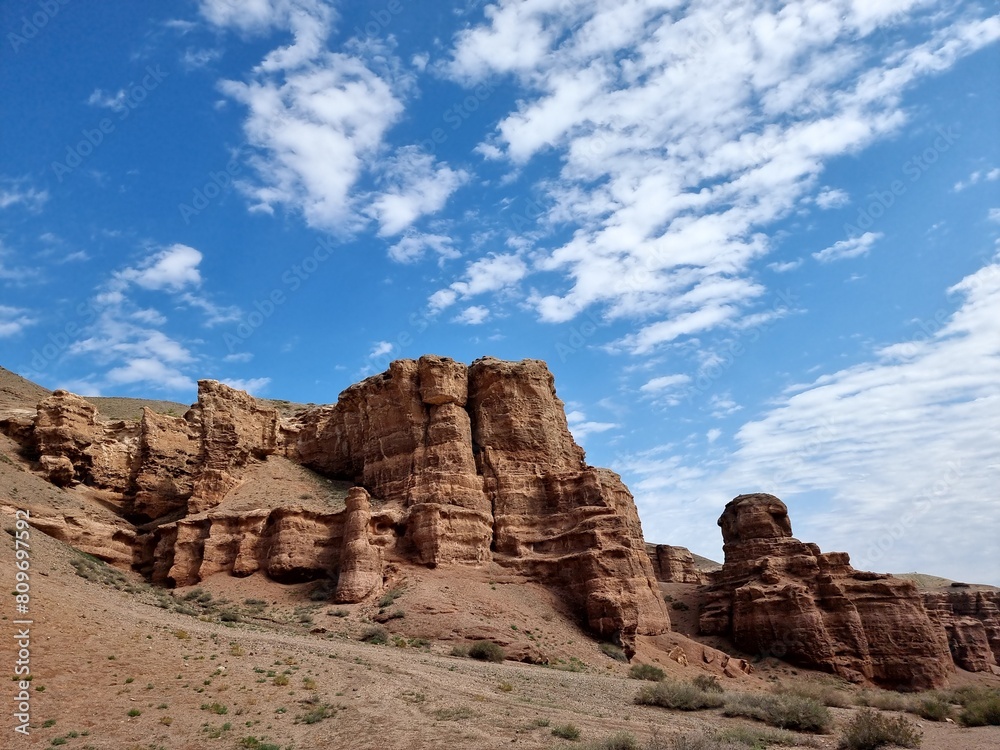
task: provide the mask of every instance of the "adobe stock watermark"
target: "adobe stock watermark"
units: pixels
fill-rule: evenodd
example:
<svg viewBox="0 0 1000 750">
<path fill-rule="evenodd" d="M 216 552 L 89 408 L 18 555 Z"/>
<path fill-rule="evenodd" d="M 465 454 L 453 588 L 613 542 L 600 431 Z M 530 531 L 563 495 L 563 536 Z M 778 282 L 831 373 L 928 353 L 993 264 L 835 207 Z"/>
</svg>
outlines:
<svg viewBox="0 0 1000 750">
<path fill-rule="evenodd" d="M 243 154 L 238 150 L 228 161 L 224 170 L 209 172 L 208 178 L 204 184 L 193 190 L 190 203 L 178 203 L 178 211 L 185 224 L 189 225 L 192 218 L 196 217 L 233 186 L 235 180 L 242 168 L 240 159 Z"/>
<path fill-rule="evenodd" d="M 14 599 L 13 642 L 16 649 L 13 673 L 15 686 L 13 717 L 15 721 L 14 732 L 28 736 L 31 719 L 31 627 L 33 620 L 29 619 L 31 598 L 30 591 L 31 546 L 30 541 L 29 511 L 25 509 L 18 509 L 15 514 L 15 522 L 12 534 L 15 545 Z"/>
<path fill-rule="evenodd" d="M 16 54 L 21 47 L 37 37 L 59 13 L 64 5 L 69 4 L 70 0 L 40 0 L 36 6 L 37 10 L 29 15 L 25 14 L 20 17 L 21 25 L 19 29 L 20 33 L 8 32 L 7 39 Z"/>
<path fill-rule="evenodd" d="M 60 183 L 82 165 L 117 128 L 117 124 L 111 117 L 104 117 L 94 127 L 81 130 L 82 139 L 75 144 L 67 146 L 65 158 L 61 161 L 52 161 L 51 168 Z M 117 114 L 119 122 L 124 121 L 169 75 L 158 65 L 148 65 L 146 69 L 146 73 L 139 84 L 132 86 L 110 105 L 112 110 Z"/>
<path fill-rule="evenodd" d="M 370 18 L 362 25 L 355 25 L 354 30 L 354 36 L 359 39 L 366 38 L 372 38 L 378 36 L 389 27 L 395 17 L 402 13 L 404 9 L 401 0 L 390 0 L 382 9 L 371 10 L 369 14 Z"/>
<path fill-rule="evenodd" d="M 930 146 L 913 155 L 904 162 L 901 169 L 903 176 L 908 177 L 908 182 L 898 179 L 893 180 L 886 188 L 869 194 L 869 203 L 859 208 L 854 224 L 844 223 L 843 230 L 848 237 L 855 238 L 862 235 L 896 203 L 898 199 L 906 193 L 910 185 L 917 182 L 954 144 L 959 138 L 958 126 L 954 125 L 936 128 L 937 135 Z"/>
</svg>

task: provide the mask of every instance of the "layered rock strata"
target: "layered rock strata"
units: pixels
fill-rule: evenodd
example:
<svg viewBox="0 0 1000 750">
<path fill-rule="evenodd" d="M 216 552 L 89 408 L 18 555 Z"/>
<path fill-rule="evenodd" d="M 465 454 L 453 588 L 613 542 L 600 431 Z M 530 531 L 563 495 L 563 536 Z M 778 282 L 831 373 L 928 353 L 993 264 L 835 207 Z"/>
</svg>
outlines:
<svg viewBox="0 0 1000 750">
<path fill-rule="evenodd" d="M 709 582 L 709 576 L 698 568 L 693 555 L 687 548 L 678 546 L 646 544 L 646 552 L 649 557 L 657 580 L 664 583 L 683 583 L 704 585 Z"/>
<path fill-rule="evenodd" d="M 776 497 L 762 493 L 738 496 L 728 504 L 718 522 L 723 532 L 725 564 L 707 591 L 700 617 L 700 630 L 705 634 L 730 636 L 737 647 L 747 652 L 780 657 L 807 667 L 829 671 L 856 682 L 872 682 L 885 687 L 910 690 L 928 689 L 943 686 L 953 669 L 944 630 L 929 617 L 914 583 L 889 576 L 853 570 L 846 553 L 821 553 L 817 546 L 793 539 L 786 506 Z"/>
<path fill-rule="evenodd" d="M 102 423 L 90 403 L 60 390 L 41 403 L 30 436 L 41 467 L 59 484 L 84 483 L 121 493 L 129 517 L 147 526 L 131 540 L 131 564 L 162 585 L 189 585 L 220 571 L 239 576 L 261 571 L 279 580 L 336 579 L 335 599 L 355 602 L 380 589 L 385 566 L 396 561 L 430 566 L 499 564 L 529 579 L 557 588 L 588 627 L 605 638 L 618 639 L 630 653 L 636 635 L 664 633 L 670 625 L 645 548 L 635 502 L 616 473 L 586 465 L 582 449 L 574 442 L 550 372 L 542 361 L 482 359 L 468 367 L 444 357 L 394 361 L 388 370 L 344 390 L 337 402 L 285 419 L 250 396 L 215 381 L 199 381 L 198 403 L 181 419 L 144 410 L 140 423 Z M 244 481 L 249 468 L 277 453 L 324 476 L 354 484 L 344 510 L 316 511 L 275 499 L 272 507 L 240 512 L 226 510 L 225 499 Z M 129 557 L 116 547 L 102 556 L 119 564 Z"/>
<path fill-rule="evenodd" d="M 943 592 L 924 592 L 925 606 L 931 618 L 945 630 L 953 659 L 958 666 L 971 672 L 989 672 L 1000 675 L 1000 604 L 1000 590 L 970 590 L 957 588 Z"/>
</svg>

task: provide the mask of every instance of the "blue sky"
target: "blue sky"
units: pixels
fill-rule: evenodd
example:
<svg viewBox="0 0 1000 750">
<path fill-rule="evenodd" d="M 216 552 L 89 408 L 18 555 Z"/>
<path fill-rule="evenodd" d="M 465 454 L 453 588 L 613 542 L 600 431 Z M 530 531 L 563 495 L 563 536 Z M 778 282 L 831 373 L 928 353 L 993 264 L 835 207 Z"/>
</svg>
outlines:
<svg viewBox="0 0 1000 750">
<path fill-rule="evenodd" d="M 482 355 L 547 360 L 589 462 L 619 470 L 637 498 L 647 539 L 722 558 L 717 518 L 725 502 L 741 492 L 770 491 L 788 502 L 797 537 L 851 553 L 857 567 L 900 572 L 913 570 L 1000 584 L 1000 146 L 997 135 L 1000 19 L 991 3 L 935 3 L 918 0 L 832 1 L 511 0 L 497 3 L 333 2 L 294 0 L 99 3 L 17 0 L 3 4 L 0 56 L 0 362 L 46 385 L 84 393 L 194 400 L 197 378 L 217 378 L 267 397 L 322 403 L 394 359 L 433 352 L 468 362 Z"/>
</svg>

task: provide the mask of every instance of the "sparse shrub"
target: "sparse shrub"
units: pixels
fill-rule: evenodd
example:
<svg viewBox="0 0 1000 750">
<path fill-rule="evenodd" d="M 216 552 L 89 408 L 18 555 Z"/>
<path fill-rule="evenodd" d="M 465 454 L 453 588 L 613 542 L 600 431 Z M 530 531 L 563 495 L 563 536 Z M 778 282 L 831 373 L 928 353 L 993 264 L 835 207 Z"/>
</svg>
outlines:
<svg viewBox="0 0 1000 750">
<path fill-rule="evenodd" d="M 139 709 L 133 708 L 127 712 L 127 716 L 132 717 L 137 717 L 141 715 L 141 711 Z"/>
<path fill-rule="evenodd" d="M 337 710 L 328 704 L 321 704 L 311 709 L 304 714 L 296 718 L 296 723 L 313 724 L 335 715 Z"/>
<path fill-rule="evenodd" d="M 698 675 L 692 680 L 692 684 L 699 689 L 705 692 L 714 693 L 723 693 L 724 689 L 715 675 Z"/>
<path fill-rule="evenodd" d="M 450 655 L 465 658 L 469 656 L 469 647 L 463 644 L 458 644 L 453 646 L 450 652 Z"/>
<path fill-rule="evenodd" d="M 805 744 L 800 736 L 784 730 L 766 728 L 738 726 L 725 729 L 717 733 L 716 738 L 720 743 L 736 743 L 740 745 L 756 749 L 774 746 L 795 746 Z"/>
<path fill-rule="evenodd" d="M 828 707 L 847 708 L 850 704 L 850 696 L 843 691 L 829 685 L 825 685 L 815 681 L 809 681 L 788 685 L 782 685 L 776 688 L 775 692 L 781 694 L 788 694 L 812 699 Z"/>
<path fill-rule="evenodd" d="M 392 605 L 398 598 L 402 596 L 406 589 L 400 587 L 396 587 L 385 592 L 378 602 L 379 609 L 384 609 Z"/>
<path fill-rule="evenodd" d="M 634 699 L 637 704 L 644 705 L 651 705 L 670 709 L 690 711 L 720 707 L 725 702 L 722 696 L 716 693 L 708 693 L 690 684 L 673 681 L 662 681 L 654 685 L 643 687 Z"/>
<path fill-rule="evenodd" d="M 165 726 L 170 726 L 173 722 L 173 718 L 169 716 L 161 716 L 158 722 Z"/>
<path fill-rule="evenodd" d="M 314 679 L 310 677 L 305 677 L 303 680 L 303 688 L 307 690 L 314 690 L 316 687 L 316 683 Z"/>
<path fill-rule="evenodd" d="M 505 653 L 502 647 L 497 644 L 487 640 L 482 640 L 474 643 L 469 649 L 468 653 L 470 657 L 479 660 L 499 663 L 504 661 L 506 657 Z"/>
<path fill-rule="evenodd" d="M 562 725 L 558 725 L 551 730 L 552 735 L 563 739 L 572 740 L 577 740 L 580 736 L 580 729 L 571 723 Z"/>
<path fill-rule="evenodd" d="M 287 686 L 289 683 L 289 678 L 286 674 L 282 674 L 274 677 L 273 681 L 273 685 L 278 686 Z"/>
<path fill-rule="evenodd" d="M 384 628 L 376 625 L 365 629 L 362 633 L 359 640 L 372 644 L 379 645 L 384 645 L 388 643 L 389 632 Z"/>
<path fill-rule="evenodd" d="M 922 718 L 926 720 L 938 722 L 944 721 L 951 716 L 951 707 L 947 702 L 936 697 L 930 697 L 922 700 L 916 705 L 916 713 Z"/>
<path fill-rule="evenodd" d="M 860 706 L 876 708 L 885 711 L 911 711 L 914 705 L 912 697 L 891 691 L 881 690 L 864 690 L 856 697 L 855 702 Z"/>
<path fill-rule="evenodd" d="M 242 619 L 240 613 L 232 609 L 228 609 L 223 611 L 220 615 L 220 620 L 223 622 L 238 622 Z"/>
<path fill-rule="evenodd" d="M 239 742 L 239 747 L 245 750 L 281 750 L 280 745 L 268 742 L 263 739 L 252 736 L 242 738 Z"/>
<path fill-rule="evenodd" d="M 594 743 L 588 743 L 587 750 L 641 750 L 641 747 L 636 738 L 630 733 L 622 731 Z"/>
<path fill-rule="evenodd" d="M 1000 692 L 988 690 L 983 690 L 981 694 L 972 697 L 965 702 L 963 711 L 959 715 L 959 722 L 967 727 L 992 725 L 996 726 L 1000 725 Z"/>
<path fill-rule="evenodd" d="M 173 631 L 174 636 L 178 639 L 182 640 L 186 640 L 190 638 L 190 637 L 187 631 L 178 629 Z"/>
<path fill-rule="evenodd" d="M 629 676 L 634 679 L 653 681 L 662 681 L 665 677 L 664 671 L 658 667 L 647 664 L 634 664 L 629 671 Z"/>
<path fill-rule="evenodd" d="M 348 617 L 350 613 L 349 610 L 342 608 L 338 608 L 329 611 L 328 614 L 335 617 L 342 618 Z"/>
<path fill-rule="evenodd" d="M 839 750 L 875 750 L 882 747 L 893 745 L 906 748 L 916 748 L 920 746 L 921 734 L 915 726 L 902 716 L 888 717 L 869 708 L 865 708 L 858 711 L 842 733 L 838 746 Z"/>
<path fill-rule="evenodd" d="M 502 682 L 497 685 L 498 690 L 505 693 L 509 693 L 513 691 L 515 687 L 511 683 L 507 682 Z"/>
<path fill-rule="evenodd" d="M 228 707 L 217 702 L 210 704 L 201 704 L 201 710 L 207 710 L 218 715 L 225 715 L 228 711 Z"/>
<path fill-rule="evenodd" d="M 779 728 L 811 732 L 822 732 L 827 731 L 833 720 L 827 707 L 817 700 L 788 693 L 779 694 L 753 693 L 732 694 L 726 701 L 723 711 L 724 716 L 742 716 L 754 719 Z"/>
<path fill-rule="evenodd" d="M 628 660 L 627 656 L 622 648 L 615 644 L 606 642 L 599 644 L 600 651 L 611 658 L 623 662 L 627 662 Z"/>
</svg>

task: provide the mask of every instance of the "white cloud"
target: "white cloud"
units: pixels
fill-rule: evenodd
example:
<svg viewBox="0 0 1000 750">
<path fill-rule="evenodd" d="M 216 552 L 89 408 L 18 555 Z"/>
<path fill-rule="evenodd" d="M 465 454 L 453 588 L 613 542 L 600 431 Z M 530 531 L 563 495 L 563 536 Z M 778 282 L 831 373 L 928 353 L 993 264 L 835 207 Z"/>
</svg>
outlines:
<svg viewBox="0 0 1000 750">
<path fill-rule="evenodd" d="M 224 94 L 246 106 L 248 113 L 243 130 L 254 153 L 250 160 L 259 180 L 240 180 L 237 185 L 252 201 L 251 210 L 271 213 L 278 206 L 301 213 L 310 227 L 349 235 L 363 228 L 371 218 L 378 222 L 381 236 L 395 236 L 424 216 L 438 212 L 468 176 L 461 170 L 455 170 L 410 145 L 389 152 L 385 142 L 387 133 L 403 114 L 405 99 L 414 82 L 389 45 L 370 40 L 342 45 L 340 53 L 326 50 L 335 19 L 333 9 L 318 0 L 263 0 L 234 4 L 224 0 L 202 0 L 201 13 L 213 24 L 252 35 L 290 30 L 295 43 L 270 52 L 246 82 L 227 80 L 219 85 Z M 383 186 L 373 189 L 364 184 L 365 179 Z"/>
<path fill-rule="evenodd" d="M 954 184 L 953 189 L 956 192 L 960 192 L 978 183 L 982 180 L 989 181 L 994 181 L 1000 178 L 1000 167 L 987 170 L 977 170 L 971 173 L 967 179 L 963 181 L 959 181 Z"/>
<path fill-rule="evenodd" d="M 455 171 L 444 165 L 436 165 L 433 157 L 411 146 L 400 149 L 384 168 L 385 180 L 393 186 L 382 190 L 372 202 L 369 209 L 380 224 L 379 236 L 393 236 L 406 229 L 421 216 L 439 211 L 453 192 L 468 179 L 468 174 L 461 170 Z"/>
<path fill-rule="evenodd" d="M 988 220 L 995 222 L 1000 223 L 1000 208 L 991 208 L 988 212 Z"/>
<path fill-rule="evenodd" d="M 118 274 L 119 278 L 129 282 L 133 282 L 146 289 L 157 290 L 179 291 L 189 286 L 200 286 L 202 279 L 198 268 L 203 257 L 197 249 L 181 244 L 174 244 L 147 258 L 136 268 L 127 268 Z"/>
<path fill-rule="evenodd" d="M 621 426 L 616 423 L 612 423 L 592 421 L 588 420 L 585 413 L 579 410 L 571 410 L 566 415 L 569 428 L 575 439 L 579 442 L 583 442 L 588 435 L 592 434 L 605 432 Z"/>
<path fill-rule="evenodd" d="M 460 254 L 453 246 L 453 242 L 450 237 L 438 234 L 415 232 L 408 232 L 398 242 L 389 248 L 388 254 L 391 259 L 400 263 L 411 263 L 420 259 L 428 250 L 434 252 L 441 258 L 457 258 Z"/>
<path fill-rule="evenodd" d="M 470 325 L 478 325 L 483 323 L 488 319 L 490 312 L 488 308 L 481 306 L 470 306 L 461 311 L 452 321 L 455 322 Z"/>
<path fill-rule="evenodd" d="M 93 91 L 88 98 L 86 103 L 91 106 L 102 108 L 114 109 L 121 108 L 124 104 L 127 95 L 124 89 L 119 89 L 117 92 L 111 93 L 98 88 Z"/>
<path fill-rule="evenodd" d="M 0 339 L 12 337 L 21 333 L 27 326 L 31 325 L 35 322 L 27 313 L 28 311 L 21 308 L 14 307 L 0 304 Z"/>
<path fill-rule="evenodd" d="M 174 367 L 170 366 L 155 358 L 136 358 L 128 361 L 125 365 L 109 370 L 106 376 L 107 382 L 111 385 L 145 383 L 154 385 L 165 390 L 192 390 L 196 387 L 194 381 Z"/>
<path fill-rule="evenodd" d="M 712 428 L 706 432 L 706 439 L 709 444 L 716 442 L 722 433 L 720 429 L 716 428 Z"/>
<path fill-rule="evenodd" d="M 38 211 L 49 200 L 49 194 L 47 190 L 39 190 L 28 184 L 26 179 L 19 179 L 0 177 L 0 210 L 7 209 L 14 206 L 22 206 L 30 211 Z"/>
<path fill-rule="evenodd" d="M 672 374 L 674 375 L 663 376 L 652 378 L 639 388 L 642 393 L 657 393 L 690 382 L 690 376 L 683 374 Z"/>
<path fill-rule="evenodd" d="M 623 468 L 638 478 L 630 484 L 638 499 L 648 535 L 655 538 L 659 523 L 672 539 L 692 539 L 695 547 L 719 546 L 716 534 L 709 539 L 702 525 L 711 523 L 729 499 L 744 491 L 769 491 L 787 500 L 798 538 L 819 542 L 825 550 L 847 550 L 861 569 L 889 570 L 918 569 L 963 580 L 1000 582 L 1000 528 L 996 508 L 996 480 L 1000 465 L 1000 381 L 1000 262 L 994 261 L 948 290 L 960 303 L 954 311 L 943 308 L 921 324 L 918 337 L 878 349 L 866 362 L 828 374 L 784 394 L 774 406 L 737 430 L 735 453 L 716 460 L 678 454 L 669 447 L 654 455 L 633 456 Z M 683 530 L 666 522 L 684 508 Z"/>
<path fill-rule="evenodd" d="M 874 243 L 883 236 L 882 233 L 867 232 L 862 235 L 837 242 L 833 245 L 813 254 L 814 258 L 822 263 L 827 263 L 867 255 Z"/>
<path fill-rule="evenodd" d="M 201 49 L 187 48 L 181 56 L 180 61 L 182 67 L 189 71 L 200 69 L 219 59 L 222 55 L 221 50 L 213 49 Z"/>
<path fill-rule="evenodd" d="M 508 161 L 511 181 L 523 180 L 543 152 L 561 161 L 559 174 L 527 186 L 543 208 L 533 225 L 531 271 L 549 274 L 528 299 L 543 321 L 567 322 L 593 306 L 603 306 L 606 318 L 641 321 L 641 328 L 619 340 L 616 345 L 642 355 L 682 338 L 734 323 L 761 301 L 763 287 L 749 281 L 754 263 L 772 248 L 765 230 L 805 201 L 824 209 L 839 207 L 849 198 L 843 190 L 816 186 L 827 164 L 899 131 L 911 117 L 902 97 L 916 81 L 942 71 L 1000 37 L 1000 18 L 977 18 L 978 9 L 935 14 L 923 0 L 894 0 L 888 4 L 802 2 L 779 7 L 763 0 L 696 0 L 683 6 L 652 0 L 627 0 L 615 3 L 553 0 L 502 0 L 485 8 L 485 20 L 458 33 L 443 71 L 455 80 L 470 86 L 510 75 L 520 85 L 517 102 L 476 149 L 488 158 Z M 862 252 L 868 246 L 854 245 L 827 254 Z M 438 304 L 454 303 L 456 296 L 438 293 Z M 522 230 L 516 229 L 509 241 L 525 242 Z M 686 305 L 673 301 L 698 290 Z"/>
<path fill-rule="evenodd" d="M 247 352 L 240 352 L 227 355 L 222 359 L 226 362 L 235 363 L 246 363 L 252 361 L 254 354 Z"/>
<path fill-rule="evenodd" d="M 455 303 L 459 298 L 466 299 L 486 293 L 500 291 L 515 284 L 527 275 L 528 269 L 523 260 L 517 254 L 494 254 L 475 261 L 469 264 L 462 279 L 451 284 L 449 288 L 437 291 L 429 298 L 429 305 L 434 312 Z"/>
<path fill-rule="evenodd" d="M 843 207 L 850 202 L 850 197 L 844 190 L 831 188 L 824 188 L 816 197 L 816 204 L 823 209 L 830 209 Z"/>
<path fill-rule="evenodd" d="M 390 342 L 384 341 L 379 341 L 374 344 L 368 356 L 372 359 L 378 358 L 389 354 L 393 351 L 394 347 Z"/>
<path fill-rule="evenodd" d="M 219 381 L 237 390 L 241 390 L 256 396 L 260 396 L 272 380 L 268 377 L 261 377 L 248 379 L 230 378 L 222 379 Z"/>
<path fill-rule="evenodd" d="M 777 273 L 785 273 L 799 268 L 802 265 L 803 261 L 801 258 L 793 261 L 773 262 L 768 264 L 767 267 L 771 270 Z"/>
</svg>

